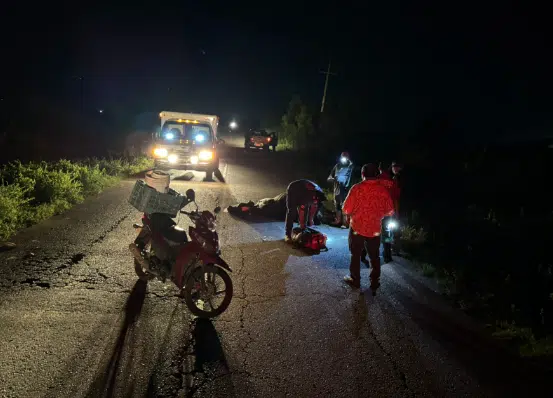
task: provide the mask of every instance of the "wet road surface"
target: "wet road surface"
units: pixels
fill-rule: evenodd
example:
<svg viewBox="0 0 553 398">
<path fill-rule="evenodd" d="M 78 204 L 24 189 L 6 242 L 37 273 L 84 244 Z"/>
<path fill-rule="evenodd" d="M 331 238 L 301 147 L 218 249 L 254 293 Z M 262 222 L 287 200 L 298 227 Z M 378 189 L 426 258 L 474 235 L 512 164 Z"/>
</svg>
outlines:
<svg viewBox="0 0 553 398">
<path fill-rule="evenodd" d="M 234 298 L 227 312 L 214 321 L 195 320 L 176 296 L 175 287 L 155 281 L 147 285 L 137 281 L 127 246 L 136 237 L 132 225 L 141 215 L 126 202 L 135 181 L 130 179 L 58 217 L 24 231 L 15 238 L 18 248 L 0 255 L 0 397 L 187 397 L 292 397 L 531 396 L 548 396 L 539 371 L 515 361 L 492 343 L 472 321 L 446 304 L 438 293 L 401 258 L 383 267 L 382 286 L 375 298 L 368 289 L 368 269 L 362 269 L 362 292 L 353 292 L 340 280 L 348 271 L 347 231 L 321 227 L 329 236 L 330 251 L 312 257 L 283 244 L 283 223 L 266 221 L 251 223 L 220 213 L 218 229 L 225 259 L 233 268 Z M 293 179 L 301 177 L 293 157 L 285 154 L 246 153 L 230 148 L 220 166 L 225 182 L 203 182 L 200 173 L 191 181 L 175 178 L 171 186 L 181 192 L 194 187 L 200 208 L 211 210 L 240 202 L 275 196 Z M 178 223 L 186 227 L 187 221 L 183 216 Z"/>
</svg>

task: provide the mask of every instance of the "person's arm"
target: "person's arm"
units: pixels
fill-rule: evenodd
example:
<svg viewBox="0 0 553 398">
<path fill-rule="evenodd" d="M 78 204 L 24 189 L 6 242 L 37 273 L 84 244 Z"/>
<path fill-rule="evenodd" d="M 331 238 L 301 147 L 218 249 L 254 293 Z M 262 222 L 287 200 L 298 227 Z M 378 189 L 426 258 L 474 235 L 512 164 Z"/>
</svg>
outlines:
<svg viewBox="0 0 553 398">
<path fill-rule="evenodd" d="M 343 213 L 350 215 L 353 213 L 357 204 L 357 190 L 355 185 L 349 192 L 343 204 L 342 209 Z"/>
<path fill-rule="evenodd" d="M 332 169 L 328 178 L 327 179 L 328 182 L 334 182 L 335 178 L 336 170 L 336 164 Z"/>
<path fill-rule="evenodd" d="M 353 163 L 352 163 L 349 168 L 349 173 L 345 186 L 346 189 L 348 189 L 352 186 L 350 186 L 353 173 L 354 167 Z"/>
<path fill-rule="evenodd" d="M 393 216 L 395 213 L 395 207 L 393 197 L 388 193 L 387 192 L 383 199 L 385 204 L 384 209 L 385 213 L 384 216 Z"/>
</svg>

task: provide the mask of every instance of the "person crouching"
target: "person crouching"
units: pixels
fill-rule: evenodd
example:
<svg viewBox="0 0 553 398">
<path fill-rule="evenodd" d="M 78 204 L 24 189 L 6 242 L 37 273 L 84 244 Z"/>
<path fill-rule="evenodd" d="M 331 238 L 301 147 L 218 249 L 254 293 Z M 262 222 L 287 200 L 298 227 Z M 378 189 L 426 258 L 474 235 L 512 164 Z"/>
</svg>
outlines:
<svg viewBox="0 0 553 398">
<path fill-rule="evenodd" d="M 314 218 L 320 205 L 326 198 L 322 189 L 311 180 L 301 179 L 291 182 L 287 188 L 287 193 L 286 200 L 287 210 L 285 224 L 285 242 L 291 242 L 291 236 L 294 220 L 299 219 L 300 228 L 304 229 L 308 226 L 312 226 L 314 222 Z"/>
</svg>

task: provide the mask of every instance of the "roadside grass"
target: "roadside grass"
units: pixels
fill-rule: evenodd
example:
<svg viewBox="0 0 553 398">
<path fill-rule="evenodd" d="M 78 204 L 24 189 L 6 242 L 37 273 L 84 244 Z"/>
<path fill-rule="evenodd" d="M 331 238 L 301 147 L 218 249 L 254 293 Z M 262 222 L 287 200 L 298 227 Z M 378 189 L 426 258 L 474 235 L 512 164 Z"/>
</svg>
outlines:
<svg viewBox="0 0 553 398">
<path fill-rule="evenodd" d="M 451 299 L 460 309 L 481 320 L 490 328 L 492 336 L 516 350 L 521 357 L 540 358 L 550 362 L 553 357 L 553 336 L 546 327 L 548 314 L 543 308 L 550 308 L 551 304 L 543 301 L 532 301 L 520 297 L 534 295 L 510 283 L 510 276 L 501 281 L 499 275 L 491 277 L 485 273 L 493 274 L 498 272 L 490 270 L 474 272 L 462 259 L 449 259 L 450 263 L 446 262 L 447 257 L 436 255 L 437 251 L 449 249 L 437 247 L 436 243 L 428 240 L 428 234 L 423 228 L 406 225 L 402 229 L 400 244 L 405 258 L 409 259 L 421 274 L 436 281 L 445 295 Z M 537 311 L 542 318 L 536 324 L 528 320 L 527 313 Z M 534 282 L 534 288 L 539 295 L 540 284 Z M 533 275 L 529 273 L 528 278 L 540 278 L 540 275 Z M 490 279 L 483 283 L 475 278 Z M 498 262 L 493 266 L 504 267 L 505 265 Z M 548 302 L 553 301 L 553 293 L 551 293 Z M 543 272 L 550 276 L 551 270 Z"/>
<path fill-rule="evenodd" d="M 7 240 L 19 230 L 37 223 L 54 215 L 62 213 L 89 196 L 98 194 L 103 190 L 115 184 L 122 178 L 130 176 L 153 167 L 152 161 L 144 157 L 128 159 L 101 159 L 93 158 L 75 162 L 63 159 L 53 163 L 41 162 L 22 163 L 18 161 L 7 164 L 0 168 L 0 240 Z"/>
<path fill-rule="evenodd" d="M 293 143 L 286 138 L 284 137 L 279 137 L 278 143 L 277 148 L 276 146 L 277 151 L 295 151 L 295 147 Z"/>
</svg>

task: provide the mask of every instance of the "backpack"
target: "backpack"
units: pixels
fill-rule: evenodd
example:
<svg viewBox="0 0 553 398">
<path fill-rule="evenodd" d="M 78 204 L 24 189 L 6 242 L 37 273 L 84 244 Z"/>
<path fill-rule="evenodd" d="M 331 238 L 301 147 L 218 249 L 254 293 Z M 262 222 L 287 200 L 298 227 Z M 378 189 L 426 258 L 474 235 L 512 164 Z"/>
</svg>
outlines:
<svg viewBox="0 0 553 398">
<path fill-rule="evenodd" d="M 322 250 L 329 250 L 326 246 L 327 236 L 320 232 L 311 228 L 307 228 L 303 230 L 299 228 L 294 228 L 292 232 L 292 240 L 297 246 L 308 249 L 312 251 L 318 252 Z"/>
</svg>

